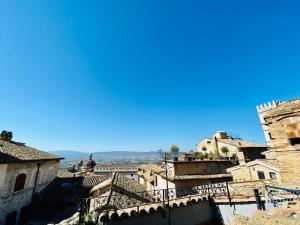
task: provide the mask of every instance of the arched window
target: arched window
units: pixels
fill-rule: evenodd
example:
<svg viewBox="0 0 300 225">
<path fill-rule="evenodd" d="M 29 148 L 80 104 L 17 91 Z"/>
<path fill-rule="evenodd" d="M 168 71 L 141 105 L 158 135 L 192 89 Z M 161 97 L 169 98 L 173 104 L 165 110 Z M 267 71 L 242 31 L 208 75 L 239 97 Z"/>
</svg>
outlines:
<svg viewBox="0 0 300 225">
<path fill-rule="evenodd" d="M 19 174 L 16 178 L 14 189 L 14 192 L 19 191 L 23 189 L 25 185 L 26 175 L 22 173 L 23 174 Z"/>
</svg>

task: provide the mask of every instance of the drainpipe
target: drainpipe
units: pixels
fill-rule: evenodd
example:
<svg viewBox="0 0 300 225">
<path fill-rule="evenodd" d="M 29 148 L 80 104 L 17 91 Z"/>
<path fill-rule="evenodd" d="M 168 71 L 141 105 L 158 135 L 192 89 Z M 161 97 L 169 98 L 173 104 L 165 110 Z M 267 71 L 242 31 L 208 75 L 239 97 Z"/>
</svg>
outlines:
<svg viewBox="0 0 300 225">
<path fill-rule="evenodd" d="M 37 163 L 37 170 L 35 179 L 34 188 L 33 186 L 32 200 L 33 201 L 36 189 L 38 178 L 39 173 L 40 169 L 40 163 Z"/>
</svg>

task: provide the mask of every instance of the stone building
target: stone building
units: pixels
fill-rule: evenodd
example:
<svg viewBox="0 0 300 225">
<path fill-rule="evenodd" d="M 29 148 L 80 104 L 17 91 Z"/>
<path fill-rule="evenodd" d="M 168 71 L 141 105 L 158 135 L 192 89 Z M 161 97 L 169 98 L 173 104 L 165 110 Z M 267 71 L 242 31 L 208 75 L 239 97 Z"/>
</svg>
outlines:
<svg viewBox="0 0 300 225">
<path fill-rule="evenodd" d="M 22 215 L 22 211 L 26 208 L 27 205 L 31 203 L 34 196 L 42 190 L 56 177 L 59 167 L 59 162 L 62 158 L 27 146 L 23 143 L 13 141 L 11 132 L 3 131 L 0 136 L 0 224 L 13 225 L 17 223 Z"/>
<path fill-rule="evenodd" d="M 114 173 L 117 172 L 122 174 L 132 179 L 137 180 L 138 178 L 137 174 L 138 170 L 138 165 L 136 164 L 111 164 L 109 165 L 97 165 L 94 170 L 94 174 L 97 175 L 106 175 L 110 176 Z"/>
<path fill-rule="evenodd" d="M 231 137 L 224 131 L 216 131 L 212 138 L 208 138 L 204 139 L 197 144 L 197 150 L 203 154 L 210 154 L 208 153 L 218 154 L 223 157 L 233 158 L 237 157 L 238 160 L 242 162 L 248 162 L 260 158 L 264 158 L 264 156 L 260 154 L 268 149 L 266 148 L 268 147 L 236 138 Z"/>
<path fill-rule="evenodd" d="M 166 165 L 159 166 L 155 164 L 151 166 L 141 167 L 138 173 L 139 177 L 139 182 L 147 186 L 147 190 L 151 190 L 166 189 L 166 183 L 168 180 L 168 186 L 175 189 L 179 188 L 183 188 L 194 187 L 200 185 L 228 181 L 232 180 L 232 176 L 226 172 L 226 169 L 233 166 L 233 163 L 227 160 L 213 159 L 215 160 L 194 160 L 190 161 L 180 160 L 178 161 L 168 160 Z M 164 168 L 167 168 L 167 176 Z"/>
<path fill-rule="evenodd" d="M 300 113 L 300 99 L 295 99 L 278 104 L 275 108 L 270 109 L 265 113 L 263 126 L 267 127 L 269 140 L 270 149 L 264 154 L 268 160 L 269 158 L 276 159 L 277 165 L 281 175 L 282 182 L 285 183 L 299 182 L 300 180 Z"/>
<path fill-rule="evenodd" d="M 233 181 L 241 182 L 244 181 L 250 181 L 265 180 L 272 179 L 272 180 L 280 182 L 281 181 L 281 177 L 275 160 L 260 159 L 256 159 L 247 163 L 240 164 L 233 167 L 227 169 L 227 173 L 228 171 L 233 177 Z"/>
</svg>

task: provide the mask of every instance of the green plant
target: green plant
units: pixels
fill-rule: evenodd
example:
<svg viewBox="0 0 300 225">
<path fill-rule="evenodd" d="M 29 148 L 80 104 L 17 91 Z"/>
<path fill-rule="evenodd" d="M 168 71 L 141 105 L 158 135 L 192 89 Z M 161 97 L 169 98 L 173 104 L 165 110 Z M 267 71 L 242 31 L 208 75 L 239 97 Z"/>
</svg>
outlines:
<svg viewBox="0 0 300 225">
<path fill-rule="evenodd" d="M 179 151 L 179 147 L 177 145 L 173 144 L 170 148 L 171 155 L 175 157 L 178 156 Z"/>
<path fill-rule="evenodd" d="M 85 214 L 83 217 L 82 222 L 81 220 L 80 225 L 95 225 L 97 224 L 93 221 L 92 216 L 91 214 Z"/>
<path fill-rule="evenodd" d="M 205 159 L 209 158 L 208 157 L 208 153 L 206 152 L 203 154 Z"/>
<path fill-rule="evenodd" d="M 211 152 L 209 154 L 208 152 L 208 157 L 211 161 L 214 157 L 214 154 Z"/>
<path fill-rule="evenodd" d="M 203 160 L 205 157 L 203 153 L 201 152 L 197 152 L 196 154 L 196 158 L 199 159 Z"/>
<path fill-rule="evenodd" d="M 225 155 L 227 155 L 229 151 L 228 147 L 224 146 L 221 148 L 221 152 Z"/>
</svg>

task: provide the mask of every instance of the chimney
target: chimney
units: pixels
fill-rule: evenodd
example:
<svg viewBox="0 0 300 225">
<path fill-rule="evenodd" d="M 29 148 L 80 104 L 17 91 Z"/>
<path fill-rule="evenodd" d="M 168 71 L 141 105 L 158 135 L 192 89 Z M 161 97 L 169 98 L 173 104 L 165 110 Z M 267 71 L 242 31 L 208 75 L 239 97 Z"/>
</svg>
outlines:
<svg viewBox="0 0 300 225">
<path fill-rule="evenodd" d="M 3 130 L 0 135 L 0 140 L 9 141 L 11 141 L 13 136 L 12 132 L 8 132 L 4 130 Z"/>
</svg>

